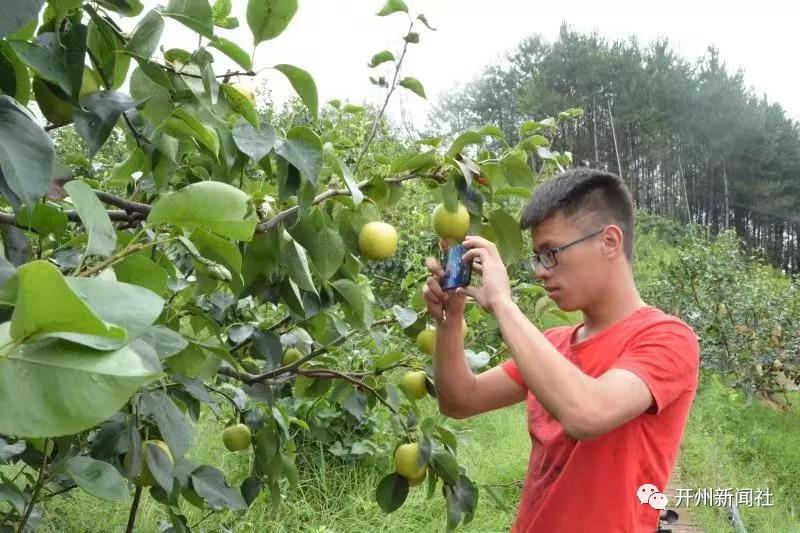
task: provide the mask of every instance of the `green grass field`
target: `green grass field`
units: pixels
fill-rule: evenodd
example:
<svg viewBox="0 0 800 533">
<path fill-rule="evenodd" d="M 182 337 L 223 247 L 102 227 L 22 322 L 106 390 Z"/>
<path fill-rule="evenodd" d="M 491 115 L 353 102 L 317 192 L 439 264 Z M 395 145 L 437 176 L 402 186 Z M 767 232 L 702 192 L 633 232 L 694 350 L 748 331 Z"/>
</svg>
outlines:
<svg viewBox="0 0 800 533">
<path fill-rule="evenodd" d="M 749 532 L 800 532 L 800 408 L 784 414 L 756 405 L 745 409 L 742 397 L 721 385 L 716 379 L 704 375 L 684 439 L 682 473 L 684 488 L 770 488 L 774 494 L 774 507 L 740 508 Z M 300 468 L 300 489 L 285 502 L 275 520 L 270 517 L 269 501 L 263 493 L 245 514 L 227 513 L 208 515 L 197 530 L 220 531 L 221 525 L 235 532 L 285 531 L 344 532 L 367 531 L 444 531 L 445 505 L 439 493 L 430 500 L 425 499 L 424 484 L 412 490 L 403 508 L 387 516 L 376 505 L 373 492 L 379 479 L 391 468 L 388 457 L 357 469 L 322 451 L 305 449 L 305 459 L 315 464 Z M 482 486 L 474 521 L 461 531 L 479 532 L 508 531 L 515 515 L 521 487 L 516 483 L 524 478 L 530 447 L 523 404 L 451 424 L 460 431 L 458 456 L 467 466 L 469 476 L 479 485 L 492 485 L 497 500 Z M 47 502 L 40 531 L 74 533 L 123 530 L 127 520 L 129 504 L 114 504 L 96 499 L 77 490 Z M 190 457 L 221 467 L 231 483 L 240 483 L 247 475 L 249 455 L 228 453 L 221 444 L 221 425 L 208 417 L 198 427 Z M 161 506 L 146 496 L 139 510 L 136 531 L 157 532 L 159 522 L 168 519 Z M 695 507 L 698 523 L 711 533 L 732 531 L 724 512 L 717 507 Z M 197 524 L 206 515 L 188 504 L 183 509 L 191 525 Z M 436 404 L 427 402 L 427 411 L 433 415 Z M 793 401 L 800 406 L 800 394 L 793 394 Z"/>
<path fill-rule="evenodd" d="M 235 532 L 254 531 L 305 531 L 328 532 L 382 531 L 444 531 L 445 515 L 444 500 L 439 493 L 429 500 L 425 499 L 425 484 L 413 489 L 403 507 L 386 516 L 375 503 L 374 491 L 379 479 L 391 469 L 388 457 L 374 466 L 354 468 L 327 454 L 325 460 L 313 468 L 301 468 L 299 490 L 282 507 L 276 519 L 271 519 L 268 499 L 263 492 L 252 507 L 244 514 L 225 513 L 208 517 L 197 530 L 218 531 L 223 524 Z M 477 484 L 492 484 L 500 502 L 495 501 L 482 489 L 474 521 L 459 530 L 480 532 L 508 530 L 515 515 L 520 489 L 516 482 L 524 479 L 530 448 L 524 405 L 451 423 L 461 431 L 458 454 L 467 467 L 470 478 Z M 127 504 L 114 504 L 98 500 L 77 490 L 48 503 L 42 522 L 41 531 L 67 533 L 124 530 L 129 508 Z M 222 426 L 206 418 L 197 428 L 190 457 L 222 468 L 231 484 L 241 482 L 247 475 L 248 455 L 227 453 L 220 440 Z M 144 498 L 139 510 L 136 531 L 157 532 L 159 521 L 169 520 L 162 507 L 149 498 Z M 187 504 L 184 508 L 190 526 L 200 521 L 205 515 Z M 310 450 L 305 450 L 310 457 L 319 456 Z M 435 405 L 430 401 L 429 410 L 433 412 Z"/>
</svg>

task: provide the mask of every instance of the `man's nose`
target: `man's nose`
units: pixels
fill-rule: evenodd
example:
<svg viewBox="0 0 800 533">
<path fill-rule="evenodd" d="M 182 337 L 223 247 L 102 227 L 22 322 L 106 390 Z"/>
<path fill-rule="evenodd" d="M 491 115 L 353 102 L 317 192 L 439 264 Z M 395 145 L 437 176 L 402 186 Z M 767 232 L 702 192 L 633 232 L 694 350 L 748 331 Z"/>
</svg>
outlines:
<svg viewBox="0 0 800 533">
<path fill-rule="evenodd" d="M 535 278 L 541 280 L 549 278 L 552 274 L 550 270 L 545 268 L 542 264 L 535 261 L 533 269 L 533 273 Z"/>
</svg>

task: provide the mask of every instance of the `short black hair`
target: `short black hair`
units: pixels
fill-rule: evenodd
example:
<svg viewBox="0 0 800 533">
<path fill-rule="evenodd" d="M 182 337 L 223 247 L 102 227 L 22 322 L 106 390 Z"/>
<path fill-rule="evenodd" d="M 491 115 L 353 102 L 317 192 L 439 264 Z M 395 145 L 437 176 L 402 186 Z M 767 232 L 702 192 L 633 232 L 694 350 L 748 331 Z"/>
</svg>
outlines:
<svg viewBox="0 0 800 533">
<path fill-rule="evenodd" d="M 533 229 L 547 218 L 559 212 L 568 218 L 579 212 L 589 214 L 592 224 L 617 224 L 623 232 L 624 253 L 629 262 L 633 263 L 634 253 L 634 210 L 633 201 L 629 190 L 622 179 L 615 175 L 604 171 L 587 168 L 575 168 L 563 172 L 538 186 L 524 208 L 520 217 L 520 226 L 522 230 Z M 595 227 L 585 227 L 584 231 L 594 231 Z"/>
</svg>

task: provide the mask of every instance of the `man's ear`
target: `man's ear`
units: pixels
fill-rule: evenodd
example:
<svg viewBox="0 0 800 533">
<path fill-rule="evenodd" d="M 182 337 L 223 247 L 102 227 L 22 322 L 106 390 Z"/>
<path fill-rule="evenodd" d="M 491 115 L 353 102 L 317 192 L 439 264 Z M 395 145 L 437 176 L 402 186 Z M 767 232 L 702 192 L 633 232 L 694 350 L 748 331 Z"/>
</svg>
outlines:
<svg viewBox="0 0 800 533">
<path fill-rule="evenodd" d="M 616 255 L 624 255 L 624 234 L 620 227 L 614 224 L 610 224 L 601 234 L 601 240 L 603 248 L 603 253 L 609 256 Z"/>
</svg>

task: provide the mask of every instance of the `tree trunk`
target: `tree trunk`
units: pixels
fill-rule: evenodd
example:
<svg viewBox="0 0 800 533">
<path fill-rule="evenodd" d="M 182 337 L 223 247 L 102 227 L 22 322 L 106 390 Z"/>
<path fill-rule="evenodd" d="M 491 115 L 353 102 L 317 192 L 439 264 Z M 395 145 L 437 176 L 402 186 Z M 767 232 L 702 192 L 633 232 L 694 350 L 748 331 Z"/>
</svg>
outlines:
<svg viewBox="0 0 800 533">
<path fill-rule="evenodd" d="M 727 230 L 729 226 L 729 186 L 727 174 L 725 161 L 723 161 L 723 169 L 724 191 L 724 206 L 725 210 L 724 219 L 724 228 Z"/>
</svg>

